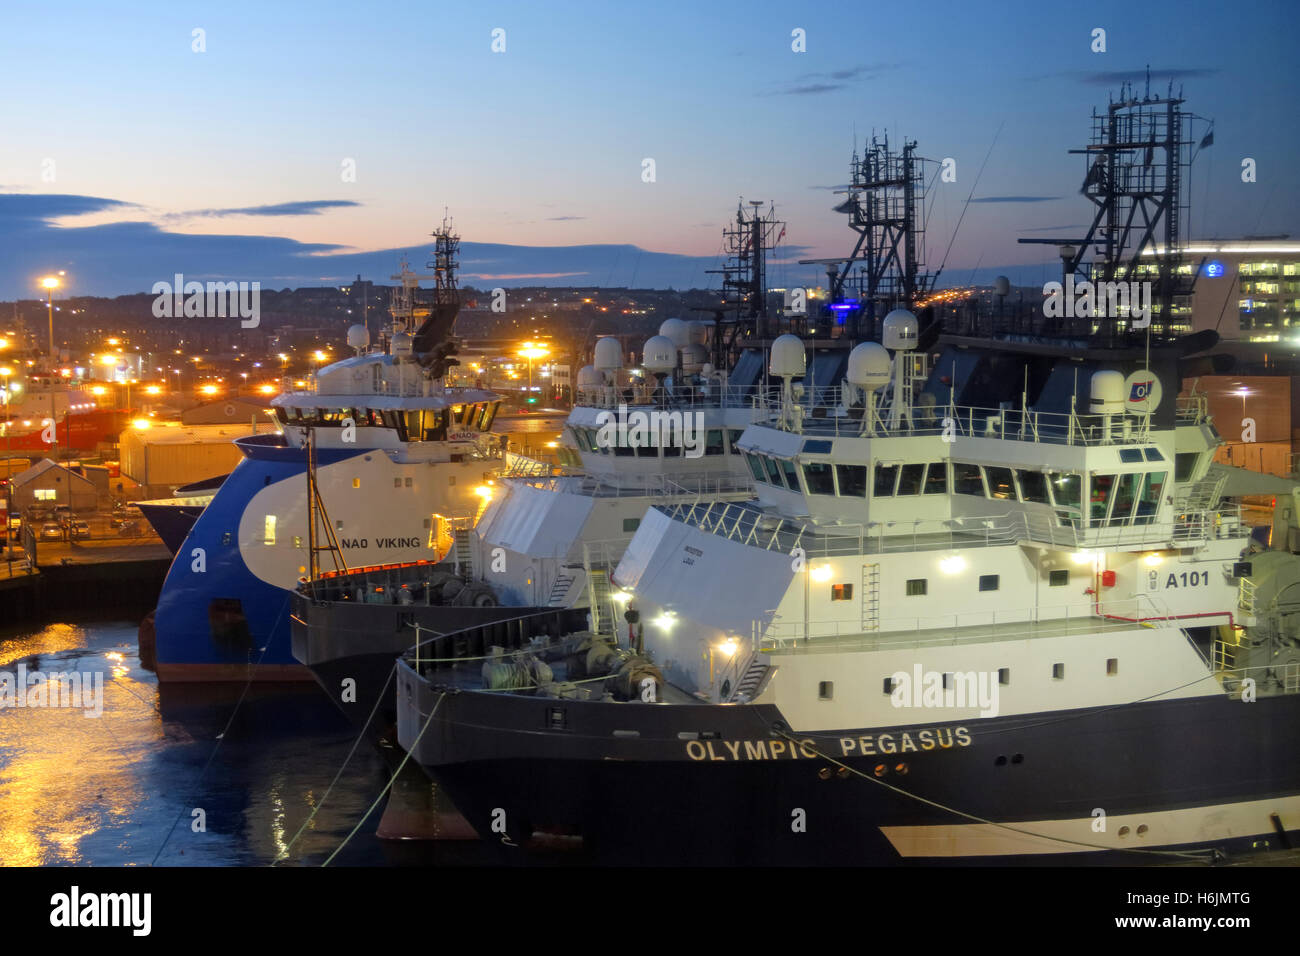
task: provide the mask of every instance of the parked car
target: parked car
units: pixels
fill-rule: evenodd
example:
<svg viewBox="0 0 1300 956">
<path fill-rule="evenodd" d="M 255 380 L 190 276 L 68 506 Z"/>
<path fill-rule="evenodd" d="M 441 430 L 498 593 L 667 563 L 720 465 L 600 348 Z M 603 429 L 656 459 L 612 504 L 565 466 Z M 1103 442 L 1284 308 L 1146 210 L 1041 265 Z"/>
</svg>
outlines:
<svg viewBox="0 0 1300 956">
<path fill-rule="evenodd" d="M 91 535 L 89 524 L 83 520 L 73 520 L 70 524 L 69 530 L 71 539 L 89 539 Z"/>
<path fill-rule="evenodd" d="M 60 525 L 56 522 L 46 522 L 42 525 L 39 537 L 42 541 L 52 540 L 59 541 L 63 539 L 63 531 Z"/>
<path fill-rule="evenodd" d="M 139 536 L 141 532 L 139 523 L 132 519 L 127 519 L 122 522 L 118 530 L 120 536 Z"/>
</svg>

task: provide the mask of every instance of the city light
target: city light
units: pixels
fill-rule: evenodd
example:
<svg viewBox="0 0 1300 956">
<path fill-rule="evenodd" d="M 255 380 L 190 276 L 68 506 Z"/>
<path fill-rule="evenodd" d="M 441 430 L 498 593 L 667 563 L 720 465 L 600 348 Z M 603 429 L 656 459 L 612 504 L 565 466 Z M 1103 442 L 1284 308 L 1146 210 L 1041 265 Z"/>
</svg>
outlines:
<svg viewBox="0 0 1300 956">
<path fill-rule="evenodd" d="M 106 367 L 116 367 L 119 361 L 119 357 L 112 355 L 103 355 L 100 359 L 100 364 Z"/>
<path fill-rule="evenodd" d="M 135 418 L 132 423 L 133 427 L 137 430 L 142 431 L 147 429 L 151 426 L 151 422 L 145 418 Z"/>
<path fill-rule="evenodd" d="M 218 385 L 210 384 L 206 384 L 201 387 L 200 391 L 207 396 L 216 395 L 219 391 Z"/>
<path fill-rule="evenodd" d="M 54 276 L 47 276 L 42 279 L 41 282 L 42 287 L 48 290 L 52 290 L 59 287 L 60 281 L 58 277 Z"/>
<path fill-rule="evenodd" d="M 276 389 L 274 385 L 269 384 L 265 384 L 259 387 L 260 392 L 265 395 L 272 395 L 276 393 Z"/>
<path fill-rule="evenodd" d="M 145 390 L 147 395 L 158 395 L 162 393 L 161 387 L 157 385 L 151 385 L 147 386 Z"/>
<path fill-rule="evenodd" d="M 107 389 L 103 386 L 98 386 L 98 385 L 91 388 L 91 393 L 96 396 L 101 396 L 106 394 Z"/>
</svg>

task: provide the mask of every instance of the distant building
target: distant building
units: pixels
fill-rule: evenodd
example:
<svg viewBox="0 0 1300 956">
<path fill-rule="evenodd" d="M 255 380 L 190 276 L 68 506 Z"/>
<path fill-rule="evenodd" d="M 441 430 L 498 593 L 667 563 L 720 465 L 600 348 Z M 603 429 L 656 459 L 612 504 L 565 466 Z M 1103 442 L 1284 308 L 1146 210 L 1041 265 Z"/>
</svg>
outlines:
<svg viewBox="0 0 1300 956">
<path fill-rule="evenodd" d="M 175 487 L 230 473 L 243 457 L 233 441 L 254 433 L 247 421 L 240 423 L 237 419 L 226 425 L 173 426 L 153 427 L 142 430 L 130 428 L 123 432 L 120 439 L 120 467 L 122 476 L 137 485 L 144 496 L 150 498 L 169 497 Z"/>
<path fill-rule="evenodd" d="M 34 506 L 46 508 L 63 505 L 70 506 L 73 511 L 82 512 L 95 511 L 98 495 L 94 484 L 86 478 L 48 459 L 44 459 L 12 478 L 14 511 L 22 511 Z"/>
<path fill-rule="evenodd" d="M 1192 299 L 1192 327 L 1194 331 L 1217 330 L 1223 339 L 1300 344 L 1300 242 L 1280 238 L 1191 243 L 1185 251 L 1188 270 L 1200 266 Z"/>
<path fill-rule="evenodd" d="M 264 423 L 269 427 L 273 427 L 268 418 L 270 407 L 270 399 L 254 396 L 241 396 L 203 403 L 183 411 L 181 415 L 182 424 L 191 425 L 249 424 L 256 419 L 259 429 Z"/>
</svg>

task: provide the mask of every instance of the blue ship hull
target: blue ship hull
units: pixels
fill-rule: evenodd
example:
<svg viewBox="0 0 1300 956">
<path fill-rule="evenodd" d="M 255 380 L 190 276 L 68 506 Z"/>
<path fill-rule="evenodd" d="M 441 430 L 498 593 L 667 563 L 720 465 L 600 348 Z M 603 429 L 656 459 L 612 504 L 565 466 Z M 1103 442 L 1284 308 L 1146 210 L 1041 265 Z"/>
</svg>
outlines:
<svg viewBox="0 0 1300 956">
<path fill-rule="evenodd" d="M 306 495 L 305 450 L 285 445 L 280 435 L 241 439 L 236 442 L 245 456 L 200 515 L 174 557 L 163 586 L 155 615 L 157 673 L 160 681 L 310 680 L 310 672 L 293 658 L 290 645 L 290 591 L 263 581 L 247 567 L 239 547 L 239 525 L 249 501 L 264 487 L 288 479 L 300 478 Z M 360 449 L 316 451 L 318 467 L 364 454 L 372 449 Z"/>
</svg>

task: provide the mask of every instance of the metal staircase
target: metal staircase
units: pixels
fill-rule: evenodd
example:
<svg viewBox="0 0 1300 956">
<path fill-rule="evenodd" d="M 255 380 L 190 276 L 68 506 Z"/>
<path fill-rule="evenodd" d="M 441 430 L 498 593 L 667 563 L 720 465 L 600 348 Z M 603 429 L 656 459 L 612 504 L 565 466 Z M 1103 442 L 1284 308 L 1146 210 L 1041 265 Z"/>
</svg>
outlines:
<svg viewBox="0 0 1300 956">
<path fill-rule="evenodd" d="M 454 528 L 453 534 L 454 544 L 453 551 L 457 575 L 466 578 L 474 577 L 472 537 L 473 530 L 467 527 L 461 528 Z"/>
<path fill-rule="evenodd" d="M 615 617 L 610 586 L 608 568 L 593 566 L 587 569 L 588 590 L 593 631 L 597 634 L 616 639 Z"/>
<path fill-rule="evenodd" d="M 764 658 L 762 654 L 755 654 L 737 683 L 729 699 L 734 702 L 742 698 L 751 701 L 756 697 L 772 666 Z"/>
<path fill-rule="evenodd" d="M 879 630 L 880 596 L 880 565 L 876 563 L 862 565 L 862 586 L 861 627 L 864 632 L 870 632 Z"/>
<path fill-rule="evenodd" d="M 546 606 L 553 607 L 566 607 L 568 594 L 575 580 L 574 576 L 566 574 L 561 570 L 553 583 Z"/>
</svg>

